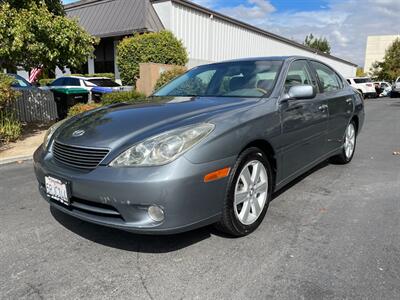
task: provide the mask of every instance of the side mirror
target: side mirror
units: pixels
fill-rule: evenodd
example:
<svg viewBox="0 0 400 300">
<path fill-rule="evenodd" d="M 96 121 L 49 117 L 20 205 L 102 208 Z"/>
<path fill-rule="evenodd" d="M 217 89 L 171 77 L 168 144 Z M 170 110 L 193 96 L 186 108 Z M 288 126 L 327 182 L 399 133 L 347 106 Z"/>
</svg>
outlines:
<svg viewBox="0 0 400 300">
<path fill-rule="evenodd" d="M 289 90 L 287 94 L 287 97 L 293 99 L 311 99 L 315 97 L 316 95 L 316 90 L 314 86 L 310 85 L 295 85 L 297 86 L 292 86 Z"/>
</svg>

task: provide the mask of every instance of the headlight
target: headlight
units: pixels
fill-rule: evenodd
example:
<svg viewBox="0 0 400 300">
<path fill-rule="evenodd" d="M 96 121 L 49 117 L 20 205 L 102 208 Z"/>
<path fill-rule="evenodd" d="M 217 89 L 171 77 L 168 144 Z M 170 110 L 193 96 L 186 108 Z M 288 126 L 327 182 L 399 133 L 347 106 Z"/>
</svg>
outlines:
<svg viewBox="0 0 400 300">
<path fill-rule="evenodd" d="M 172 130 L 147 139 L 135 145 L 124 152 L 111 162 L 110 166 L 115 167 L 142 166 L 153 166 L 166 164 L 174 160 L 198 143 L 210 133 L 214 128 L 214 124 L 203 123 Z"/>
<path fill-rule="evenodd" d="M 69 119 L 70 118 L 66 118 L 66 119 L 60 121 L 52 125 L 47 131 L 44 137 L 43 144 L 43 148 L 46 150 L 52 137 L 54 133 L 63 123 Z"/>
</svg>

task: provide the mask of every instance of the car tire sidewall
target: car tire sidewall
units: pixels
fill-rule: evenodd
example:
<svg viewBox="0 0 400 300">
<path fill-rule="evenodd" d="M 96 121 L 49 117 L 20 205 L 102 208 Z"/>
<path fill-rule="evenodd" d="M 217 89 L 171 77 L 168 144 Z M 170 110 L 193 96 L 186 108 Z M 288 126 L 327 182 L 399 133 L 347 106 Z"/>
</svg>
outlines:
<svg viewBox="0 0 400 300">
<path fill-rule="evenodd" d="M 357 142 L 357 127 L 354 121 L 352 120 L 346 128 L 345 134 L 344 137 L 344 141 L 345 141 L 345 137 L 347 130 L 348 127 L 351 123 L 353 126 L 355 131 L 354 146 L 352 154 L 349 158 L 348 156 L 347 158 L 345 148 L 344 144 L 345 142 L 343 142 L 342 152 L 342 156 L 344 161 L 344 163 L 348 163 L 352 160 L 355 153 Z"/>
<path fill-rule="evenodd" d="M 272 170 L 269 162 L 265 154 L 257 148 L 249 148 L 242 153 L 239 157 L 236 164 L 232 171 L 228 186 L 227 197 L 227 206 L 228 214 L 227 216 L 230 220 L 230 222 L 238 236 L 241 236 L 249 234 L 257 228 L 263 220 L 267 211 L 271 199 L 272 189 Z M 268 180 L 268 189 L 266 202 L 264 207 L 260 215 L 256 221 L 252 224 L 248 225 L 242 224 L 237 218 L 234 209 L 234 199 L 236 184 L 241 171 L 248 162 L 253 160 L 257 160 L 261 162 L 264 166 L 267 172 Z"/>
</svg>

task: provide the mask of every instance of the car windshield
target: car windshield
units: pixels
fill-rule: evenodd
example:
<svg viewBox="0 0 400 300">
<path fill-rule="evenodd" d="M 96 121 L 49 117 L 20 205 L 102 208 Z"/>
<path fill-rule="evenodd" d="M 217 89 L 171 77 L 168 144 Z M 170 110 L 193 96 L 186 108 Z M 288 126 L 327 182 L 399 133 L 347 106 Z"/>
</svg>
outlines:
<svg viewBox="0 0 400 300">
<path fill-rule="evenodd" d="M 271 93 L 283 62 L 281 61 L 238 61 L 232 62 L 213 64 L 201 66 L 191 70 L 174 80 L 157 91 L 153 96 L 172 96 L 203 97 L 256 97 L 269 96 Z"/>
<path fill-rule="evenodd" d="M 11 85 L 14 87 L 32 87 L 32 85 L 26 80 L 22 77 L 18 75 L 14 74 L 11 74 L 9 75 L 15 78 L 15 82 Z"/>
<path fill-rule="evenodd" d="M 110 79 L 100 78 L 95 78 L 97 79 L 93 79 L 87 80 L 87 81 L 97 86 L 104 87 L 116 87 L 120 86 L 119 84 Z"/>
<path fill-rule="evenodd" d="M 370 78 L 358 78 L 356 79 L 355 77 L 354 82 L 358 84 L 359 83 L 367 83 L 372 82 Z"/>
</svg>

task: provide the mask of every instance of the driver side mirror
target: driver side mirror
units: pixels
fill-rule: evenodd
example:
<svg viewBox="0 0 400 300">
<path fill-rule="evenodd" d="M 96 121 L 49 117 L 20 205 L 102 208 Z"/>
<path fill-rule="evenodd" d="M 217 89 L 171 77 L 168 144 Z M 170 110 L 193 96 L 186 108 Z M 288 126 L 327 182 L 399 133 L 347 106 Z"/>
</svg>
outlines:
<svg viewBox="0 0 400 300">
<path fill-rule="evenodd" d="M 294 99 L 311 99 L 315 97 L 316 95 L 316 89 L 314 86 L 310 85 L 297 85 L 290 87 L 290 88 L 285 98 Z"/>
</svg>

